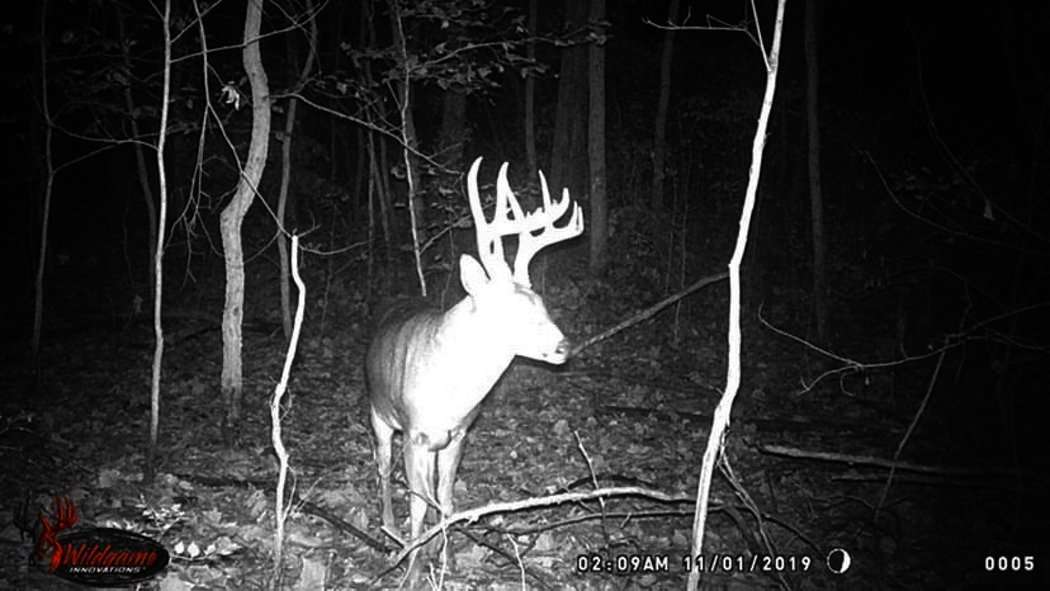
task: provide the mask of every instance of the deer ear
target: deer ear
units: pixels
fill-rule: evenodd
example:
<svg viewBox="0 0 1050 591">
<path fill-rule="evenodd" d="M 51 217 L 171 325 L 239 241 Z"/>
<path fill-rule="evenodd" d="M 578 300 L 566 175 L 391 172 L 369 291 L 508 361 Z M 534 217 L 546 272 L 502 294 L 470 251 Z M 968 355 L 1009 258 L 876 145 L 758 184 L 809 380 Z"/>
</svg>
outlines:
<svg viewBox="0 0 1050 591">
<path fill-rule="evenodd" d="M 462 254 L 460 260 L 460 277 L 462 285 L 467 293 L 472 296 L 477 295 L 490 282 L 484 270 L 478 261 L 473 257 L 467 254 Z"/>
</svg>

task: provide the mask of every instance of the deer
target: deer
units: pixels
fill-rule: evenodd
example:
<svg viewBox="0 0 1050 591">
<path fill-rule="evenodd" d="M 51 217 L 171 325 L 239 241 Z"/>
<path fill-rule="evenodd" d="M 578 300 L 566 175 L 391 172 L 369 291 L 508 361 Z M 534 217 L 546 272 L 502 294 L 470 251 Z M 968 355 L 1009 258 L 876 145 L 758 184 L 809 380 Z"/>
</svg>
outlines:
<svg viewBox="0 0 1050 591">
<path fill-rule="evenodd" d="M 508 162 L 501 165 L 497 176 L 494 218 L 488 222 L 479 194 L 477 175 L 483 158 L 475 159 L 467 175 L 467 194 L 477 242 L 478 259 L 464 253 L 459 260 L 460 281 L 467 296 L 445 311 L 396 304 L 380 316 L 367 353 L 365 366 L 369 397 L 369 415 L 375 438 L 375 459 L 378 471 L 383 529 L 389 533 L 397 531 L 391 501 L 392 438 L 395 432 L 401 432 L 405 475 L 408 482 L 411 541 L 421 536 L 429 507 L 436 507 L 443 518 L 453 513 L 453 487 L 462 455 L 465 437 L 484 399 L 517 355 L 554 365 L 566 363 L 572 344 L 550 317 L 542 298 L 532 289 L 528 264 L 542 248 L 580 236 L 585 228 L 580 204 L 571 201 L 567 187 L 559 200 L 552 201 L 544 174 L 538 171 L 543 203 L 533 212 L 524 213 L 507 180 Z M 422 565 L 415 550 L 410 555 L 405 581 L 413 588 L 419 584 Z M 517 235 L 518 246 L 512 270 L 504 258 L 503 237 Z M 566 225 L 555 225 L 572 206 L 572 212 Z"/>
</svg>

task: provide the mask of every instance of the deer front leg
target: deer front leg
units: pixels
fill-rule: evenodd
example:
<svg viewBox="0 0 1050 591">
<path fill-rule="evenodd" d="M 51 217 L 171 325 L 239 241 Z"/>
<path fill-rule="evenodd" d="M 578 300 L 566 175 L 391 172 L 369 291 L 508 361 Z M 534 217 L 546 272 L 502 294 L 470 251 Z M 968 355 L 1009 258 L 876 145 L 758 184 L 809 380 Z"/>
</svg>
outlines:
<svg viewBox="0 0 1050 591">
<path fill-rule="evenodd" d="M 422 534 L 429 505 L 434 502 L 433 490 L 434 486 L 435 454 L 430 448 L 430 442 L 424 434 L 407 432 L 403 449 L 406 477 L 408 481 L 410 493 L 410 508 L 411 540 L 415 540 Z M 420 586 L 425 561 L 417 549 L 409 557 L 407 584 L 411 590 Z"/>
<path fill-rule="evenodd" d="M 462 455 L 462 447 L 465 439 L 466 428 L 453 432 L 447 446 L 438 452 L 437 457 L 438 485 L 438 502 L 443 518 L 451 515 L 454 509 L 453 498 L 454 483 Z"/>
</svg>

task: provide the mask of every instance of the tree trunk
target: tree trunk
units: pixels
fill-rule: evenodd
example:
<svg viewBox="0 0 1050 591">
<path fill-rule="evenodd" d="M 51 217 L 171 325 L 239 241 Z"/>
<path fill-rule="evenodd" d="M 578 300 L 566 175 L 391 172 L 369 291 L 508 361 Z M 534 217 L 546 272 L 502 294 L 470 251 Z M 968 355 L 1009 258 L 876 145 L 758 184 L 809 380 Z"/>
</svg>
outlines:
<svg viewBox="0 0 1050 591">
<path fill-rule="evenodd" d="M 144 478 L 146 484 L 153 482 L 155 473 L 159 431 L 160 387 L 165 338 L 162 323 L 164 232 L 168 210 L 165 156 L 171 89 L 171 58 L 172 42 L 170 30 L 171 22 L 171 0 L 165 0 L 161 23 L 163 28 L 164 57 L 163 84 L 158 135 L 156 150 L 156 161 L 158 177 L 159 211 L 159 224 L 160 232 L 154 236 L 155 244 L 151 244 L 150 249 L 153 255 L 152 275 L 154 288 L 153 309 L 153 323 L 155 342 L 151 375 L 151 406 L 149 440 Z M 126 96 L 130 98 L 130 90 Z"/>
<path fill-rule="evenodd" d="M 368 174 L 369 165 L 367 161 L 368 153 L 365 147 L 367 140 L 368 130 L 362 126 L 355 126 L 354 132 L 356 141 L 355 144 L 357 149 L 353 171 L 354 179 L 354 185 L 355 207 L 359 209 L 367 203 L 366 190 L 367 192 Z M 337 179 L 333 174 L 330 178 L 333 182 Z"/>
<path fill-rule="evenodd" d="M 660 65 L 659 93 L 654 125 L 654 138 L 652 154 L 653 158 L 653 174 L 650 200 L 652 209 L 658 211 L 663 209 L 666 148 L 666 122 L 669 103 L 673 49 L 675 30 L 672 28 L 665 31 L 664 35 Z M 679 7 L 679 0 L 671 0 L 668 11 L 668 23 L 676 24 Z"/>
<path fill-rule="evenodd" d="M 459 171 L 462 167 L 464 146 L 469 137 L 466 121 L 466 114 L 467 96 L 464 92 L 450 88 L 444 91 L 443 102 L 443 107 L 438 149 L 441 163 L 448 168 Z"/>
<path fill-rule="evenodd" d="M 539 166 L 536 150 L 535 125 L 535 76 L 530 74 L 526 77 L 524 87 L 524 126 L 525 146 L 528 175 L 535 175 Z M 529 0 L 527 28 L 529 35 L 533 37 L 537 37 L 538 7 L 538 0 Z M 546 288 L 547 267 L 546 258 L 542 256 L 535 266 L 535 283 L 541 291 Z M 535 59 L 535 42 L 530 40 L 526 46 L 527 57 L 530 61 Z M 523 195 L 527 207 L 531 209 L 535 208 L 537 201 L 531 197 Z"/>
<path fill-rule="evenodd" d="M 589 89 L 588 154 L 590 181 L 590 218 L 589 222 L 590 246 L 590 269 L 593 275 L 601 274 L 606 262 L 608 205 L 606 191 L 605 132 L 605 58 L 604 46 L 598 43 L 592 43 L 589 47 L 588 85 Z M 593 24 L 605 19 L 605 0 L 591 0 L 589 17 Z"/>
<path fill-rule="evenodd" d="M 384 242 L 383 259 L 388 260 L 391 254 L 391 243 L 392 233 L 390 222 L 391 198 L 386 176 L 385 141 L 380 137 L 378 147 L 376 143 L 377 136 L 373 130 L 367 129 L 364 134 L 367 143 L 369 186 L 374 193 L 370 193 L 370 206 L 375 206 L 371 201 L 371 196 L 375 196 L 379 206 L 380 224 Z M 365 0 L 360 3 L 361 37 L 365 47 L 374 47 L 376 36 L 371 0 Z M 363 73 L 367 87 L 373 87 L 374 81 L 370 60 L 363 60 Z M 365 117 L 374 127 L 374 116 L 372 111 L 367 111 Z"/>
<path fill-rule="evenodd" d="M 244 267 L 241 228 L 244 217 L 252 203 L 266 163 L 271 122 L 270 100 L 267 76 L 261 61 L 259 38 L 263 0 L 248 0 L 243 38 L 242 62 L 252 90 L 252 128 L 248 156 L 234 196 L 221 213 L 220 224 L 226 271 L 225 299 L 222 322 L 223 360 L 221 375 L 221 389 L 225 399 L 226 410 L 224 434 L 229 445 L 233 443 L 235 429 L 239 428 L 241 398 L 243 389 L 242 364 L 242 328 L 244 309 Z"/>
<path fill-rule="evenodd" d="M 808 147 L 808 172 L 811 214 L 811 223 L 813 262 L 812 293 L 817 336 L 819 340 L 825 341 L 827 334 L 828 313 L 826 299 L 826 249 L 823 216 L 823 200 L 821 183 L 820 148 L 818 99 L 819 95 L 819 70 L 817 30 L 819 14 L 818 3 L 814 0 L 807 0 L 805 17 L 804 48 L 807 76 L 806 104 Z"/>
<path fill-rule="evenodd" d="M 372 134 L 376 139 L 378 158 L 376 162 L 377 172 L 377 179 L 382 197 L 381 206 L 385 206 L 384 211 L 384 220 L 388 225 L 384 227 L 388 234 L 387 243 L 388 248 L 394 245 L 395 236 L 399 235 L 399 226 L 393 215 L 395 197 L 390 181 L 390 156 L 388 152 L 392 142 L 377 134 Z"/>
<path fill-rule="evenodd" d="M 379 150 L 377 150 L 374 134 L 370 130 L 367 134 L 367 144 L 370 181 L 368 186 L 373 188 L 369 191 L 373 191 L 379 206 L 380 227 L 382 232 L 385 249 L 384 256 L 388 258 L 391 245 L 391 232 L 389 218 L 390 201 L 389 194 L 382 181 L 382 174 L 379 166 L 380 158 Z"/>
<path fill-rule="evenodd" d="M 769 45 L 769 53 L 763 57 L 767 66 L 766 86 L 752 144 L 750 170 L 736 241 L 729 265 L 729 295 L 728 342 L 725 389 L 714 411 L 704 453 L 699 463 L 700 467 L 691 539 L 690 556 L 701 556 L 704 551 L 703 545 L 713 472 L 720 455 L 725 452 L 725 440 L 734 401 L 740 389 L 742 337 L 741 326 L 741 264 L 746 251 L 762 169 L 762 160 L 771 109 L 774 101 L 779 63 L 786 0 L 778 0 L 772 41 Z M 702 572 L 696 567 L 689 569 L 686 591 L 696 591 Z"/>
<path fill-rule="evenodd" d="M 277 209 L 278 232 L 277 241 L 279 253 L 281 274 L 279 282 L 282 314 L 282 329 L 287 340 L 291 337 L 292 321 L 290 306 L 290 288 L 289 281 L 290 275 L 288 245 L 289 238 L 285 222 L 291 171 L 291 147 L 294 131 L 298 100 L 294 96 L 289 99 L 285 120 L 281 157 L 282 167 Z M 308 54 L 306 61 L 298 77 L 297 88 L 304 86 L 316 56 L 317 38 L 317 29 L 316 18 L 311 18 Z M 289 41 L 288 52 L 289 62 L 295 64 L 294 47 Z M 307 12 L 313 14 L 313 0 L 306 0 Z"/>
<path fill-rule="evenodd" d="M 578 155 L 583 144 L 586 103 L 586 47 L 576 46 L 562 49 L 551 163 L 549 180 L 556 193 L 563 187 L 579 190 L 578 180 L 586 178 L 585 171 L 577 170 L 586 164 L 580 165 Z M 582 26 L 587 16 L 587 3 L 577 0 L 566 0 L 565 13 L 566 27 L 574 30 Z"/>
<path fill-rule="evenodd" d="M 407 48 L 407 40 L 404 32 L 399 0 L 389 0 L 391 25 L 393 33 L 395 46 L 401 58 L 402 78 L 395 83 L 399 105 L 401 125 L 402 154 L 406 178 L 410 228 L 414 261 L 420 288 L 420 296 L 427 297 L 427 287 L 421 261 L 420 245 L 425 239 L 423 229 L 426 225 L 425 206 L 419 187 L 419 167 L 418 160 L 414 153 L 418 148 L 411 98 L 412 75 Z"/>
<path fill-rule="evenodd" d="M 538 165 L 536 153 L 535 126 L 535 77 L 530 75 L 525 78 L 524 97 L 524 131 L 527 166 L 530 174 L 537 170 Z M 538 0 L 529 0 L 528 7 L 528 17 L 527 26 L 529 34 L 534 37 L 537 35 L 538 5 Z M 527 57 L 530 61 L 535 60 L 535 42 L 530 40 L 526 47 Z"/>
<path fill-rule="evenodd" d="M 139 186 L 146 207 L 149 236 L 149 279 L 151 284 L 153 279 L 153 270 L 152 265 L 158 228 L 155 200 L 151 186 L 145 160 L 144 150 L 142 144 L 136 142 L 133 147 L 136 161 L 136 169 Z M 140 130 L 136 116 L 136 109 L 131 88 L 131 78 L 132 67 L 129 50 L 131 46 L 126 42 L 125 23 L 125 16 L 121 7 L 117 4 L 116 11 L 118 30 L 121 41 L 121 52 L 123 65 L 127 72 L 123 87 L 123 97 L 133 138 L 140 138 Z"/>
<path fill-rule="evenodd" d="M 42 329 L 44 286 L 44 278 L 46 266 L 51 204 L 55 172 L 54 168 L 52 150 L 53 128 L 48 99 L 47 41 L 46 32 L 47 4 L 46 0 L 40 4 L 40 100 L 44 137 L 43 156 L 45 168 L 46 182 L 42 199 L 42 213 L 40 223 L 40 239 L 35 282 L 34 314 L 31 346 L 34 372 L 38 380 L 40 376 L 39 353 Z"/>
</svg>

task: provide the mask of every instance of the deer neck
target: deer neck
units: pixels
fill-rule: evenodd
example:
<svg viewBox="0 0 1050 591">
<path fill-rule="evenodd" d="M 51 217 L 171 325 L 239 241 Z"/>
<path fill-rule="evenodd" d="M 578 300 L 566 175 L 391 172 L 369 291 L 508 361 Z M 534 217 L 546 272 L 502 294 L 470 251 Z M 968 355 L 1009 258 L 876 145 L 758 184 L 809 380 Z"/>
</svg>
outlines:
<svg viewBox="0 0 1050 591">
<path fill-rule="evenodd" d="M 466 384 L 468 388 L 482 390 L 479 399 L 492 387 L 509 365 L 514 356 L 513 349 L 503 327 L 497 318 L 485 317 L 476 310 L 474 303 L 468 295 L 445 313 L 444 325 L 445 329 L 441 333 L 442 348 L 450 353 L 445 361 Z"/>
</svg>

